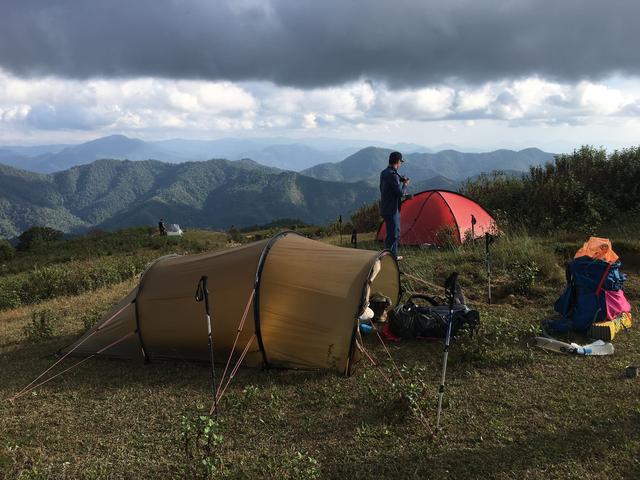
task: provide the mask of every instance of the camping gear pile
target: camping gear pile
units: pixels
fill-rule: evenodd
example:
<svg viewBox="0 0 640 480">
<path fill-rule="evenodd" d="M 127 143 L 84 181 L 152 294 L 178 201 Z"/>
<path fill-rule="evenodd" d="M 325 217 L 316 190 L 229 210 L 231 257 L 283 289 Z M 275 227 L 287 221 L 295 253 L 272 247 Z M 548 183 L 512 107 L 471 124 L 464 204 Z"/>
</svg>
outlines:
<svg viewBox="0 0 640 480">
<path fill-rule="evenodd" d="M 621 263 L 617 254 L 613 251 L 611 243 L 608 239 L 592 237 L 576 252 L 573 260 L 566 265 L 567 287 L 553 307 L 562 318 L 543 322 L 543 330 L 550 338 L 555 334 L 573 331 L 587 335 L 597 341 L 583 347 L 574 343 L 562 345 L 558 340 L 537 338 L 537 344 L 542 347 L 565 353 L 572 353 L 586 355 L 605 355 L 613 353 L 613 347 L 610 343 L 619 332 L 632 327 L 631 306 L 625 297 L 623 288 L 626 276 L 620 272 Z"/>
<path fill-rule="evenodd" d="M 497 233 L 496 221 L 480 204 L 459 193 L 443 190 L 428 190 L 416 194 L 403 201 L 401 207 L 400 245 L 441 245 L 449 241 L 460 243 L 482 237 L 487 233 Z M 386 227 L 383 221 L 377 233 L 377 241 L 384 241 L 386 234 Z"/>
<path fill-rule="evenodd" d="M 386 340 L 397 342 L 403 339 L 419 338 L 426 339 L 444 339 L 450 324 L 453 337 L 462 329 L 467 329 L 472 336 L 479 326 L 479 313 L 475 310 L 471 310 L 467 305 L 459 285 L 453 295 L 454 300 L 453 305 L 439 301 L 425 294 L 414 294 L 404 303 L 389 312 L 387 324 L 383 328 L 383 334 Z"/>
</svg>

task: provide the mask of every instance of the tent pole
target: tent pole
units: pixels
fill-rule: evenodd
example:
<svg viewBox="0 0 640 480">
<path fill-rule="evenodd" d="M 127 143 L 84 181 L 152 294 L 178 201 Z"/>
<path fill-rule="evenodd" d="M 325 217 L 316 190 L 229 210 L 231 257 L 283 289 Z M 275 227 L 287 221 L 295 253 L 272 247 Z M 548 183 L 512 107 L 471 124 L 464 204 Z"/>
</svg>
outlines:
<svg viewBox="0 0 640 480">
<path fill-rule="evenodd" d="M 440 385 L 438 392 L 438 403 L 436 423 L 436 433 L 440 428 L 440 422 L 443 398 L 445 390 L 446 373 L 448 358 L 448 352 L 451 340 L 453 319 L 453 310 L 455 295 L 457 288 L 457 281 L 458 273 L 454 271 L 445 283 L 445 293 L 448 298 L 449 306 L 449 315 L 446 334 L 444 344 L 444 351 Z"/>
<path fill-rule="evenodd" d="M 207 331 L 208 347 L 210 358 L 210 373 L 214 397 L 214 401 L 212 409 L 213 414 L 217 414 L 217 404 L 215 366 L 212 328 L 211 321 L 208 285 L 208 276 L 205 275 L 201 277 L 200 281 L 199 281 L 195 297 L 196 301 L 201 302 L 204 300 L 205 306 L 205 315 L 207 326 Z"/>
</svg>

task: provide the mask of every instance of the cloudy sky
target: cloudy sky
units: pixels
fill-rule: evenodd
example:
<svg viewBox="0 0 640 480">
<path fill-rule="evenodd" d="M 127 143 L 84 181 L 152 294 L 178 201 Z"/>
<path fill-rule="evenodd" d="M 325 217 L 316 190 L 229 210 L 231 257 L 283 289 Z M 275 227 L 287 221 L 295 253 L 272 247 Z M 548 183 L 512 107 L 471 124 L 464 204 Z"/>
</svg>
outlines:
<svg viewBox="0 0 640 480">
<path fill-rule="evenodd" d="M 537 146 L 558 152 L 586 143 L 616 148 L 640 143 L 640 28 L 640 3 L 636 0 L 365 0 L 81 0 L 0 0 L 0 143 L 26 144 L 81 141 L 116 132 L 144 139 L 278 136 L 359 138 L 392 142 L 413 142 L 432 147 L 447 144 L 472 149 Z"/>
</svg>

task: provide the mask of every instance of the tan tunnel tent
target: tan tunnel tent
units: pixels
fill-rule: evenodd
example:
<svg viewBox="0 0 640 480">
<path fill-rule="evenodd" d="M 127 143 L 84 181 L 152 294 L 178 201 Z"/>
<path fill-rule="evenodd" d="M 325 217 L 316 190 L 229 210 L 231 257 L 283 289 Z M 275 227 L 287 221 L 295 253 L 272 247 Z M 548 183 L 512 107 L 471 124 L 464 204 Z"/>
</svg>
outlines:
<svg viewBox="0 0 640 480">
<path fill-rule="evenodd" d="M 354 358 L 358 319 L 367 306 L 370 294 L 381 293 L 397 304 L 400 294 L 399 270 L 395 258 L 388 253 L 339 247 L 312 240 L 291 232 L 283 232 L 270 239 L 216 252 L 193 255 L 161 257 L 149 266 L 136 288 L 77 341 L 63 351 L 77 355 L 93 355 L 153 361 L 157 359 L 178 359 L 209 361 L 204 305 L 195 301 L 194 294 L 201 276 L 207 275 L 216 361 L 225 361 L 230 355 L 243 314 L 248 307 L 245 323 L 235 348 L 238 353 L 256 336 L 243 362 L 246 366 L 309 369 L 331 369 L 348 373 Z"/>
</svg>

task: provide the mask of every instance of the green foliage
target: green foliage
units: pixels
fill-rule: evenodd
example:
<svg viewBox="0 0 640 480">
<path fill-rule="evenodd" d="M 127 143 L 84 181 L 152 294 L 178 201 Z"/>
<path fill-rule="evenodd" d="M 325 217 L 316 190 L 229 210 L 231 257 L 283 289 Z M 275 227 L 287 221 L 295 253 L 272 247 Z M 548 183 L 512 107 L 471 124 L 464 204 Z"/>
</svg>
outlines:
<svg viewBox="0 0 640 480">
<path fill-rule="evenodd" d="M 458 232 L 456 227 L 449 225 L 445 225 L 439 229 L 436 233 L 436 241 L 437 245 L 447 248 L 453 248 L 460 245 L 460 240 L 458 236 Z"/>
<path fill-rule="evenodd" d="M 355 213 L 351 215 L 351 221 L 353 228 L 359 233 L 374 232 L 378 230 L 382 219 L 381 219 L 379 211 L 379 201 L 374 201 L 374 202 L 361 206 Z"/>
<path fill-rule="evenodd" d="M 504 210 L 508 226 L 524 225 L 531 232 L 546 232 L 562 230 L 578 231 L 584 235 L 592 234 L 603 225 L 620 222 L 622 218 L 632 214 L 640 201 L 640 191 L 637 180 L 640 176 L 640 147 L 627 149 L 607 154 L 605 150 L 585 146 L 570 154 L 557 156 L 554 162 L 541 166 L 531 167 L 528 173 L 521 176 L 508 176 L 500 172 L 481 176 L 465 185 L 462 191 L 490 210 Z M 504 229 L 506 224 L 498 223 Z"/>
<path fill-rule="evenodd" d="M 274 472 L 276 478 L 289 479 L 295 479 L 316 480 L 322 478 L 320 466 L 318 461 L 307 453 L 297 450 L 286 453 L 279 458 L 270 460 L 267 466 L 268 470 Z"/>
<path fill-rule="evenodd" d="M 531 260 L 525 263 L 515 262 L 510 266 L 510 275 L 513 281 L 512 288 L 516 293 L 523 294 L 528 294 L 535 283 L 540 271 L 540 269 L 535 261 Z"/>
<path fill-rule="evenodd" d="M 48 244 L 61 240 L 64 234 L 61 231 L 48 227 L 35 226 L 22 233 L 18 238 L 19 242 L 16 248 L 21 251 L 31 250 L 44 247 Z"/>
<path fill-rule="evenodd" d="M 42 308 L 33 311 L 31 318 L 31 323 L 24 326 L 23 333 L 27 340 L 34 343 L 52 338 L 55 333 L 55 327 L 54 325 L 60 321 L 61 317 L 58 311 L 50 308 Z"/>
<path fill-rule="evenodd" d="M 13 246 L 5 239 L 0 239 L 0 262 L 5 261 L 12 259 L 15 255 L 15 250 Z"/>
<path fill-rule="evenodd" d="M 185 414 L 180 416 L 180 430 L 179 437 L 187 463 L 190 475 L 199 478 L 213 478 L 222 472 L 223 466 L 220 451 L 224 441 L 218 421 L 213 416 L 197 414 Z"/>
<path fill-rule="evenodd" d="M 241 233 L 240 230 L 233 226 L 229 229 L 228 233 L 228 237 L 231 242 L 240 243 L 244 242 L 244 238 Z"/>
<path fill-rule="evenodd" d="M 422 414 L 422 408 L 429 386 L 424 380 L 428 374 L 426 367 L 422 365 L 415 365 L 409 366 L 403 365 L 400 369 L 404 380 L 403 382 L 397 382 L 394 386 L 400 393 L 403 399 L 405 399 L 412 413 L 419 418 Z"/>
<path fill-rule="evenodd" d="M 73 261 L 36 268 L 30 271 L 0 278 L 0 309 L 12 308 L 33 303 L 63 295 L 76 295 L 123 281 L 141 273 L 147 264 L 153 257 L 149 255 L 125 255 L 100 258 L 93 261 Z"/>
</svg>

